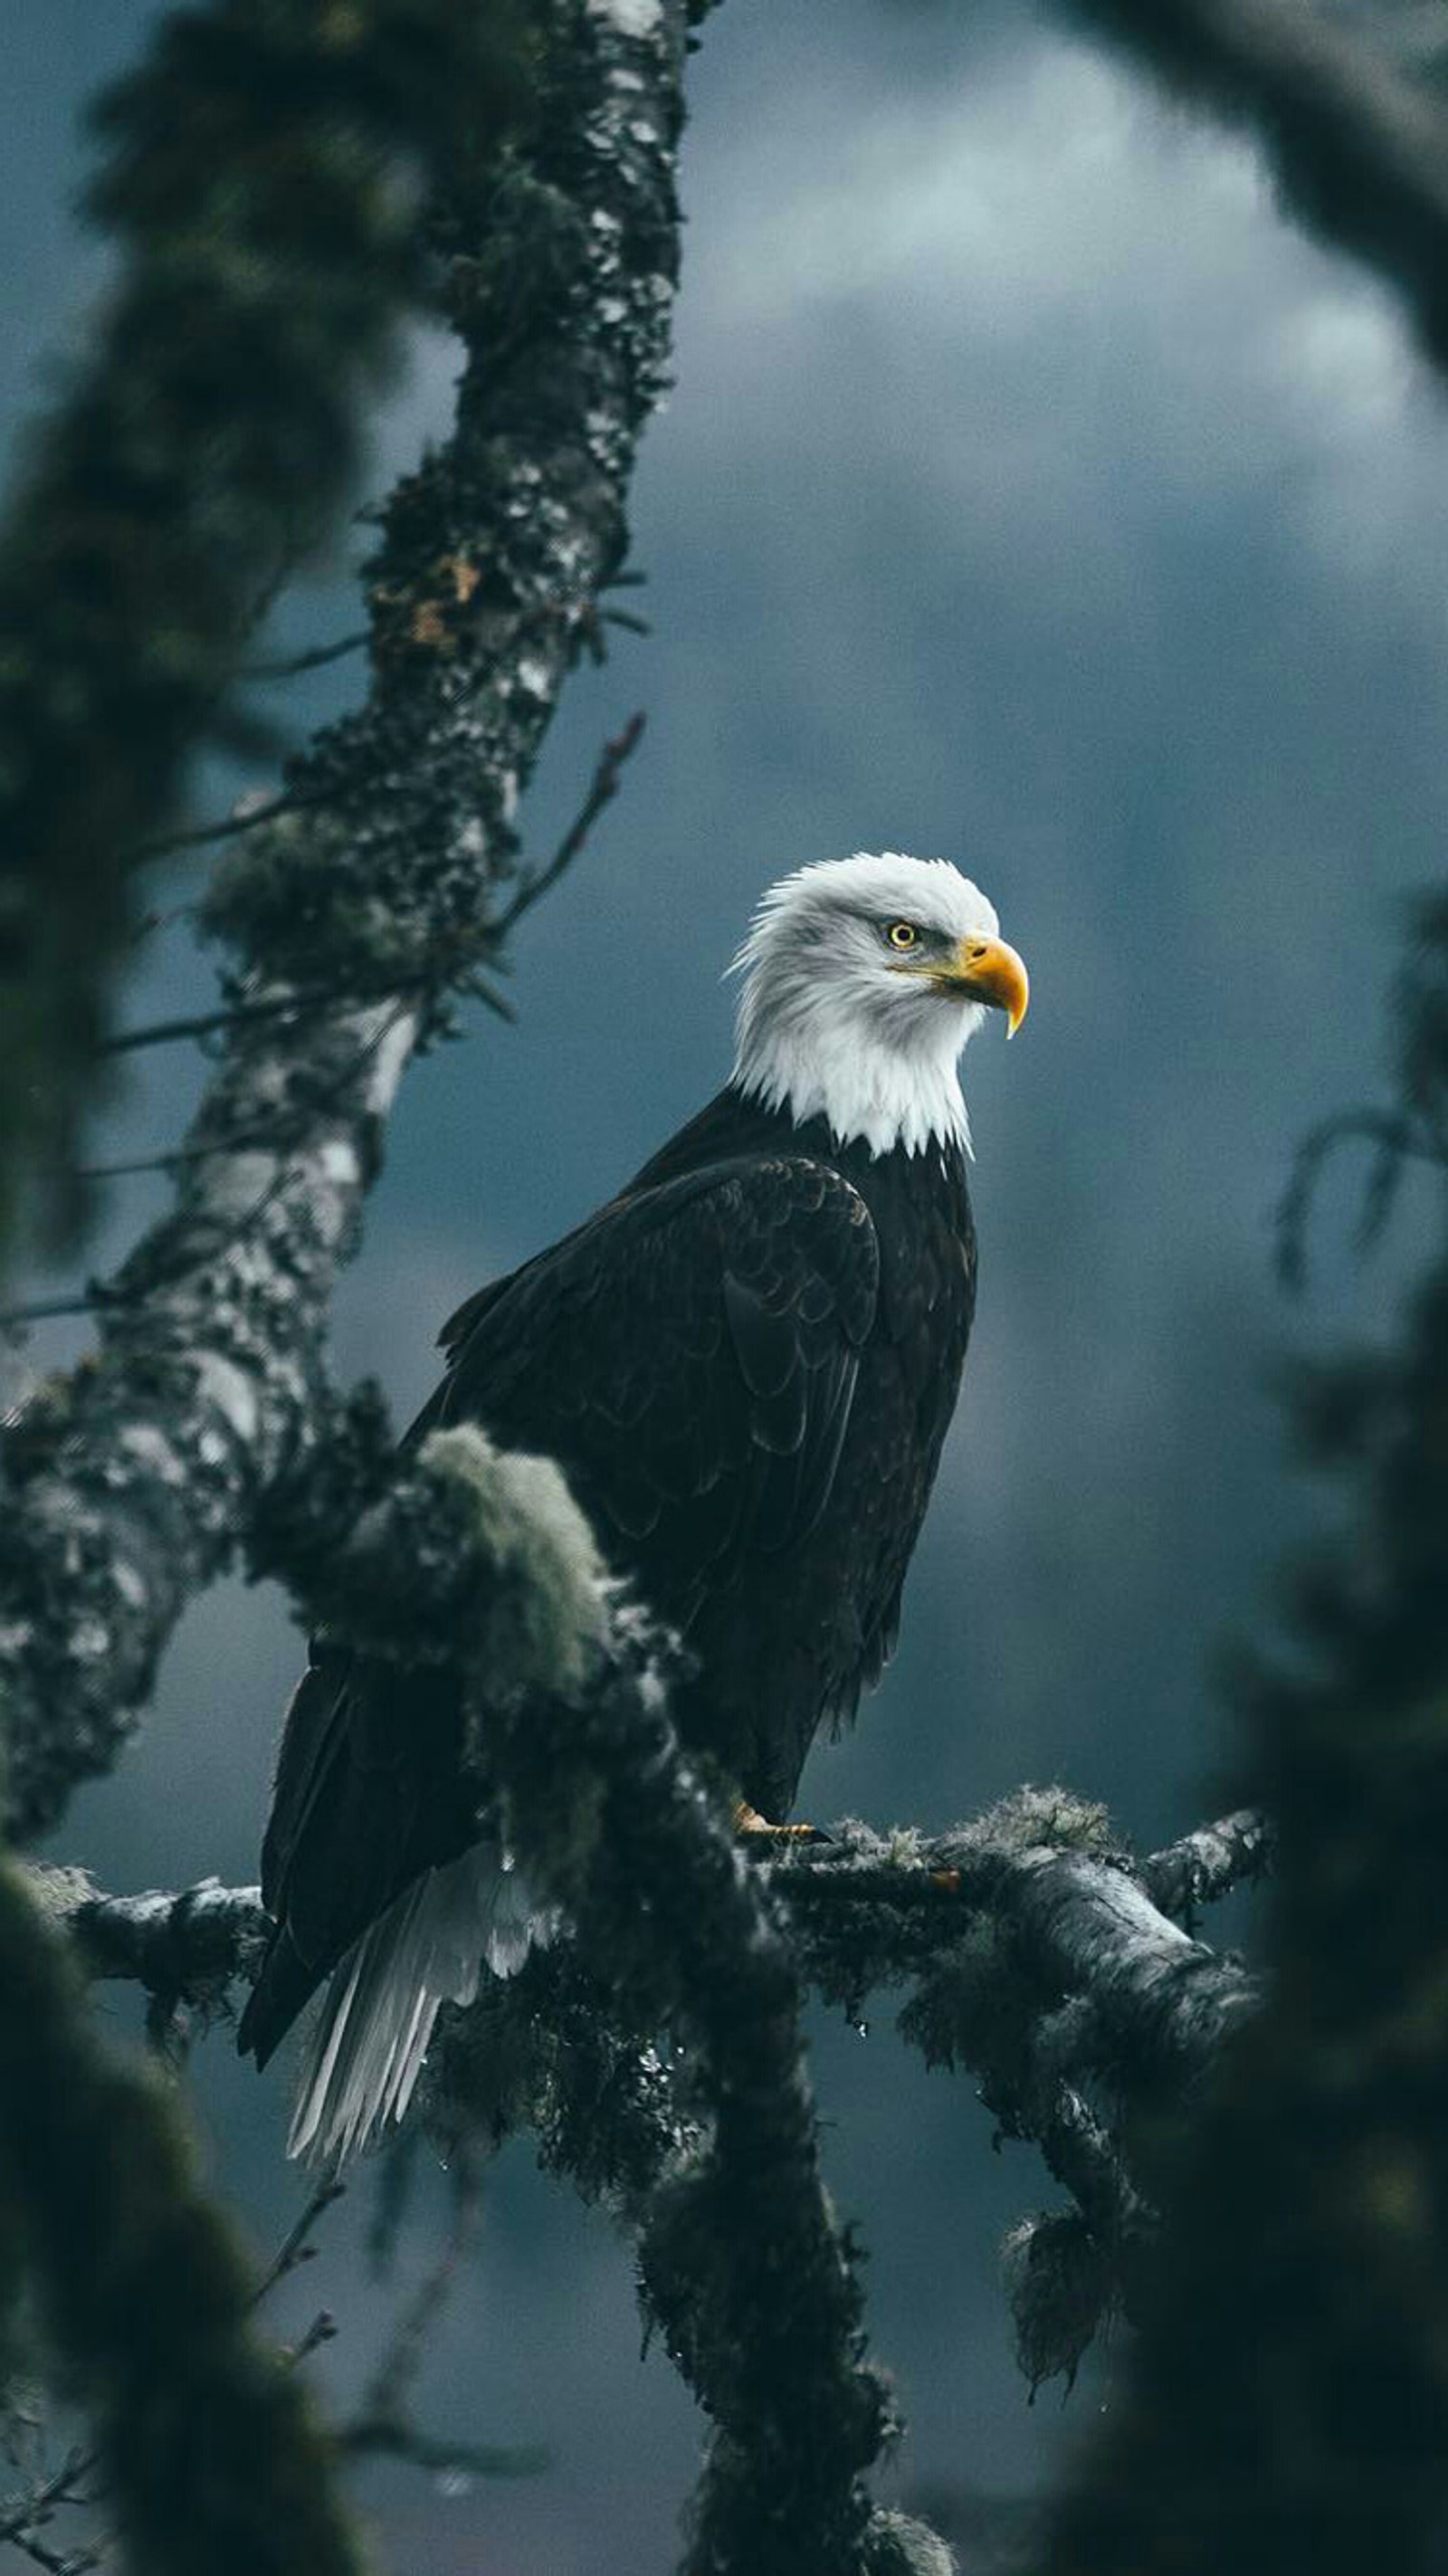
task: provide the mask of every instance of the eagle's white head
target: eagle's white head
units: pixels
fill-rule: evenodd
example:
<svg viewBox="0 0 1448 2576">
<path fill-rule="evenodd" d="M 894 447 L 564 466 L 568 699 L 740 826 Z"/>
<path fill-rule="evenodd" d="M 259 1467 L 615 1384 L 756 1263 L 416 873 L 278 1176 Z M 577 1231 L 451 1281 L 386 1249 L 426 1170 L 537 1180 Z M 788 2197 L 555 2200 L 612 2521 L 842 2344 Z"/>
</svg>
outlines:
<svg viewBox="0 0 1448 2576">
<path fill-rule="evenodd" d="M 822 1113 L 841 1142 L 862 1138 L 877 1156 L 898 1147 L 914 1155 L 933 1142 L 953 1139 L 969 1150 L 969 1126 L 957 1072 L 958 1056 L 991 1005 L 1004 1011 L 1012 1035 L 1028 1009 L 1028 977 L 1020 956 L 999 937 L 999 921 L 992 903 L 950 863 L 891 853 L 809 864 L 767 890 L 730 972 L 742 975 L 733 1080 L 740 1090 L 802 1121 Z"/>
</svg>

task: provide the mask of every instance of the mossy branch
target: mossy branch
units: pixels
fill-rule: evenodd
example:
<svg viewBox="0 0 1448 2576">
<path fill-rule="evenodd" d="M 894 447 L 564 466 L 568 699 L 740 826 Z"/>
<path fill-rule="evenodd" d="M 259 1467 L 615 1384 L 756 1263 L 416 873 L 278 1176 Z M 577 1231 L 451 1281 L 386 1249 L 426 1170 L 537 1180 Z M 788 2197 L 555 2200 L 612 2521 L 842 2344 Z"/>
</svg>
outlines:
<svg viewBox="0 0 1448 2576">
<path fill-rule="evenodd" d="M 1255 1999 L 1241 1967 L 1187 1940 L 1174 1918 L 1260 1872 L 1270 1840 L 1261 1819 L 1240 1811 L 1139 1862 L 1113 1846 L 1102 1812 L 1058 1790 L 1030 1791 L 939 1837 L 904 1828 L 880 1835 L 850 1818 L 780 1861 L 743 1849 L 750 1881 L 769 1896 L 796 1975 L 856 2016 L 879 1987 L 910 1988 L 901 2026 L 931 2061 L 969 2067 L 1003 2135 L 1032 2143 L 1074 2207 L 1021 2223 L 1007 2246 L 1006 2278 L 1028 2377 L 1072 2376 L 1085 2347 L 1114 2306 L 1133 2308 L 1155 2238 L 1155 2216 L 1133 2172 L 1132 2119 L 1179 2112 Z M 658 2055 L 659 1965 L 600 1973 L 598 1945 L 567 1936 L 534 1957 L 516 1980 L 491 1983 L 474 2011 L 449 2016 L 428 2067 L 423 2114 L 453 2155 L 527 2127 L 548 2164 L 612 2206 L 627 2229 L 649 2242 L 657 2194 L 673 2174 L 695 2171 L 708 2157 L 713 2117 L 675 2061 Z M 214 2002 L 225 1975 L 250 1976 L 266 1930 L 258 1891 L 204 1886 L 178 1897 L 101 1898 L 79 1874 L 48 1873 L 49 1904 L 69 1920 L 92 1974 L 139 1976 L 163 2005 Z M 405 1606 L 386 1576 L 389 1538 L 411 1595 L 422 1529 L 430 1530 L 434 1583 L 441 1531 L 455 1515 L 468 1448 L 444 1459 L 445 1500 L 375 1512 L 345 1585 L 370 1600 L 373 1647 Z M 472 1644 L 496 1696 L 501 1676 L 524 1669 L 545 1680 L 536 1630 L 520 1664 L 516 1601 L 532 1596 L 526 1524 L 500 1514 L 496 1491 L 488 1506 L 493 1572 L 485 1627 Z M 1050 1909 L 1055 1941 L 1043 1952 L 1031 1920 L 1053 1878 L 1072 1900 Z M 454 1623 L 467 1592 L 449 1576 L 444 1589 Z M 1167 1906 L 1126 1905 L 1156 1886 Z M 536 1491 L 537 1467 L 527 1463 L 519 1493 Z"/>
<path fill-rule="evenodd" d="M 92 2415 L 101 2470 L 132 2565 L 154 2576 L 299 2576 L 360 2576 L 363 2560 L 334 2496 L 331 2450 L 298 2377 L 261 2343 L 250 2320 L 255 2288 L 229 2229 L 200 2192 L 174 2104 L 158 2080 L 112 2056 L 95 2037 L 74 1964 L 14 1863 L 0 1864 L 0 2244 L 36 2285 L 55 2343 Z"/>
<path fill-rule="evenodd" d="M 0 608 L 7 638 L 0 687 L 0 1238 L 13 1229 L 23 1163 L 38 1175 L 50 1218 L 68 1225 L 79 1211 L 71 1174 L 77 1121 L 92 1091 L 110 981 L 131 933 L 135 871 L 127 855 L 175 812 L 193 751 L 226 741 L 239 722 L 232 684 L 256 614 L 284 576 L 335 529 L 353 490 L 366 411 L 396 362 L 404 323 L 432 305 L 420 212 L 430 199 L 475 189 L 527 109 L 528 13 L 519 0 L 462 12 L 441 0 L 360 0 L 343 11 L 287 0 L 221 0 L 163 18 L 146 61 L 105 96 L 91 118 L 104 153 L 86 204 L 116 253 L 117 278 L 56 404 L 32 434 L 0 536 Z"/>
</svg>

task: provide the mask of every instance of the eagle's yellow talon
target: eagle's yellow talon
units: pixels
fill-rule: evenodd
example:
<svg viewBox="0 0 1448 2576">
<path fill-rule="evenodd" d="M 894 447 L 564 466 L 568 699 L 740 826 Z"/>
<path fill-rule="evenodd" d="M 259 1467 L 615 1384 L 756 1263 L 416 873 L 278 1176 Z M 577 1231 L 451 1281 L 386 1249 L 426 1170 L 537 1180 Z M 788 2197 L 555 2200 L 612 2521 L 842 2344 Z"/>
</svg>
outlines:
<svg viewBox="0 0 1448 2576">
<path fill-rule="evenodd" d="M 819 1828 L 807 1822 L 777 1823 L 767 1820 L 745 1800 L 736 1800 L 733 1812 L 733 1828 L 737 1836 L 761 1836 L 778 1839 L 811 1840 L 827 1839 Z"/>
</svg>

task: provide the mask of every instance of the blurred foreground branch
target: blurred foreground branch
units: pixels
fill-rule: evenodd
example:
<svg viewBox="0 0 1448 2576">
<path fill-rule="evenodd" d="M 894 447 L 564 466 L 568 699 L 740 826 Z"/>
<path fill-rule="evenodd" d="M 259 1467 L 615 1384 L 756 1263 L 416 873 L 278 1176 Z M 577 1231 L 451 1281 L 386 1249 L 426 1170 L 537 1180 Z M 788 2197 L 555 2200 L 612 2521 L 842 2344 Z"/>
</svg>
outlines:
<svg viewBox="0 0 1448 2576">
<path fill-rule="evenodd" d="M 1440 372 L 1448 372 L 1448 105 L 1433 78 L 1415 79 L 1372 41 L 1370 10 L 1348 28 L 1311 0 L 1062 0 L 1068 14 L 1135 57 L 1173 91 L 1244 128 L 1259 142 L 1285 205 L 1310 234 L 1376 269 L 1401 296 L 1426 355 Z"/>
<path fill-rule="evenodd" d="M 1448 1198 L 1433 1185 L 1437 1245 L 1392 1334 L 1298 1373 L 1291 1407 L 1305 1450 L 1339 1485 L 1338 1535 L 1297 1568 L 1290 1657 L 1247 1665 L 1238 1678 L 1255 1783 L 1280 1825 L 1269 1907 L 1263 2003 L 1190 2123 L 1146 2138 L 1145 2178 L 1165 2213 L 1152 2264 L 1137 2286 L 1140 2339 L 1121 2372 L 1111 2411 L 1074 2467 L 1032 2563 L 1053 2576 L 1356 2576 L 1371 2559 L 1404 2576 L 1437 2576 L 1448 2531 L 1448 2203 L 1444 2188 L 1448 2103 L 1448 1699 Z M 1390 1116 L 1432 1143 L 1439 1168 L 1448 1127 L 1448 898 L 1421 908 L 1418 941 L 1395 1001 L 1398 1086 Z"/>
<path fill-rule="evenodd" d="M 0 1870 L 0 2284 L 9 2300 L 23 2275 L 36 2283 L 48 2329 L 94 2419 L 99 2468 L 133 2564 L 167 2575 L 250 2576 L 359 2576 L 361 2560 L 332 2496 L 328 2449 L 301 2384 L 255 2336 L 249 2320 L 255 2292 L 229 2229 L 200 2195 L 173 2107 L 154 2078 L 119 2062 L 97 2042 L 71 1962 L 15 1865 Z"/>
<path fill-rule="evenodd" d="M 332 532 L 352 492 L 368 403 L 395 367 L 405 325 L 429 309 L 431 284 L 419 250 L 419 199 L 476 184 L 527 107 L 525 16 L 511 3 L 460 13 L 441 0 L 360 0 L 346 11 L 319 12 L 301 0 L 219 0 L 163 18 L 146 61 L 106 95 L 91 121 L 105 152 L 87 207 L 118 253 L 116 280 L 52 411 L 34 435 L 0 535 L 0 612 L 6 637 L 0 704 L 0 1252 L 13 1230 L 23 1165 L 44 1167 L 50 1218 L 72 1222 L 75 1125 L 96 1079 L 92 1054 L 131 927 L 132 848 L 175 810 L 189 753 L 246 737 L 231 685 L 250 629 L 288 574 Z"/>
</svg>

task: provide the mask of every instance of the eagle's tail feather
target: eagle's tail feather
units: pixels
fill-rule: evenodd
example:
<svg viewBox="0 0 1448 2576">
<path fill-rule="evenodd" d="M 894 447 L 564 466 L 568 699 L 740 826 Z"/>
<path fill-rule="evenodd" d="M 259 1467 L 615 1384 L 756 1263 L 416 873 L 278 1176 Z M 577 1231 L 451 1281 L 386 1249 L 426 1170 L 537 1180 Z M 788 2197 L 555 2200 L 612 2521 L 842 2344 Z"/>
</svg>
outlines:
<svg viewBox="0 0 1448 2576">
<path fill-rule="evenodd" d="M 347 2156 L 406 2113 L 442 2002 L 473 2003 L 484 1964 L 500 1977 L 514 1974 L 535 1942 L 548 1938 L 552 1919 L 536 1907 L 509 1856 L 490 1840 L 418 1878 L 357 1941 L 333 1973 L 319 2019 L 309 2039 L 287 2144 L 288 2155 L 320 2160 Z"/>
</svg>

